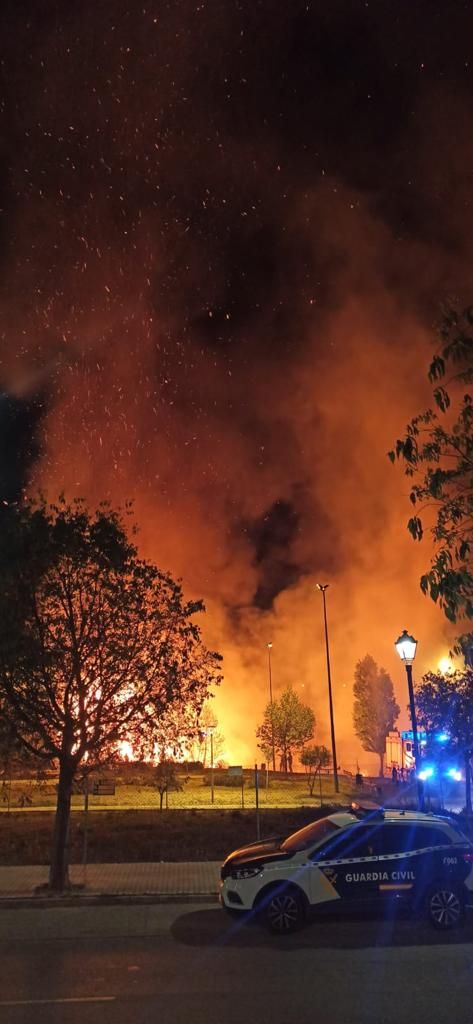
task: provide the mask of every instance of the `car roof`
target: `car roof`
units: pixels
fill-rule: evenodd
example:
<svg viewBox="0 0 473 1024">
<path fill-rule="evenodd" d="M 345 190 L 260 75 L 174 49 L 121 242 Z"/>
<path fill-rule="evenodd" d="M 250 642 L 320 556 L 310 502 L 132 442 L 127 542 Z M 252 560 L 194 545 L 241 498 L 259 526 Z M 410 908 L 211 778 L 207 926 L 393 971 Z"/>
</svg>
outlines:
<svg viewBox="0 0 473 1024">
<path fill-rule="evenodd" d="M 417 822 L 422 824 L 441 825 L 448 825 L 453 824 L 452 820 L 447 816 L 437 815 L 432 813 L 394 809 L 384 809 L 384 821 Z"/>
<path fill-rule="evenodd" d="M 383 808 L 374 809 L 369 808 L 361 815 L 348 812 L 336 812 L 328 816 L 328 820 L 332 821 L 337 827 L 342 828 L 358 823 L 365 822 L 374 824 L 382 821 L 392 823 L 410 823 L 427 824 L 435 826 L 456 826 L 456 822 L 446 815 L 438 815 L 431 813 L 410 810 Z"/>
</svg>

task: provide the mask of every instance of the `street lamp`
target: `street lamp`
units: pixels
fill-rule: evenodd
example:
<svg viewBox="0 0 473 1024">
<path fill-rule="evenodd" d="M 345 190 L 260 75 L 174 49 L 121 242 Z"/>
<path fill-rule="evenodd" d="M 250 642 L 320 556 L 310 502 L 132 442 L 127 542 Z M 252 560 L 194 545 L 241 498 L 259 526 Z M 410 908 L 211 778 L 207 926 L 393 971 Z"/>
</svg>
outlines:
<svg viewBox="0 0 473 1024">
<path fill-rule="evenodd" d="M 275 749 L 274 729 L 273 708 L 272 679 L 271 658 L 272 642 L 268 642 L 267 646 L 268 652 L 268 661 L 269 683 L 270 703 L 271 725 L 272 762 L 273 772 L 276 772 Z"/>
<path fill-rule="evenodd" d="M 316 588 L 322 593 L 323 603 L 325 637 L 328 687 L 331 735 L 332 754 L 333 764 L 335 793 L 339 793 L 339 786 L 335 734 L 334 718 L 331 679 L 330 659 L 326 605 L 326 598 L 325 593 L 329 585 L 316 584 Z"/>
<path fill-rule="evenodd" d="M 418 805 L 419 809 L 423 810 L 423 791 L 421 782 L 418 775 L 420 763 L 418 737 L 412 673 L 412 665 L 416 655 L 417 642 L 413 636 L 409 634 L 405 629 L 395 642 L 395 646 L 398 654 L 405 665 L 407 677 L 409 700 L 410 714 L 413 737 L 413 747 L 417 785 L 418 801 Z"/>
<path fill-rule="evenodd" d="M 209 725 L 207 732 L 210 736 L 210 742 L 211 782 L 211 804 L 214 805 L 214 756 L 213 739 L 214 727 Z"/>
</svg>

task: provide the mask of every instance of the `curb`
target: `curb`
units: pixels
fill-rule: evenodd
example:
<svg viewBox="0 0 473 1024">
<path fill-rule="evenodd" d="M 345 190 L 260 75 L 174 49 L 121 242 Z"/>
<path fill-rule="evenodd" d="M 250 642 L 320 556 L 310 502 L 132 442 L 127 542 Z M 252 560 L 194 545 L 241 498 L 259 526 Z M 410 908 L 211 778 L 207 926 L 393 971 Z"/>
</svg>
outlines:
<svg viewBox="0 0 473 1024">
<path fill-rule="evenodd" d="M 145 905 L 182 903 L 182 904 L 218 902 L 218 895 L 215 890 L 208 893 L 139 893 L 104 893 L 45 897 L 41 896 L 0 896 L 0 909 L 20 909 L 31 908 L 52 909 L 70 907 L 120 905 L 124 906 L 133 905 Z"/>
</svg>

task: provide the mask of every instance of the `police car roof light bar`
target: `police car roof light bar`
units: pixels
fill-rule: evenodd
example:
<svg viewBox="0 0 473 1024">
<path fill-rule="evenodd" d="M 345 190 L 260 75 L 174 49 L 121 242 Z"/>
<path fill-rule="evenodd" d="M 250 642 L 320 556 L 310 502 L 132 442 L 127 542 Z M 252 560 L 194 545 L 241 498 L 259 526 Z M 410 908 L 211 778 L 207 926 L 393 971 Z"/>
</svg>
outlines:
<svg viewBox="0 0 473 1024">
<path fill-rule="evenodd" d="M 363 804 L 353 801 L 350 808 L 351 811 L 355 816 L 360 818 L 369 817 L 373 819 L 384 819 L 384 808 L 373 802 L 368 801 Z"/>
</svg>

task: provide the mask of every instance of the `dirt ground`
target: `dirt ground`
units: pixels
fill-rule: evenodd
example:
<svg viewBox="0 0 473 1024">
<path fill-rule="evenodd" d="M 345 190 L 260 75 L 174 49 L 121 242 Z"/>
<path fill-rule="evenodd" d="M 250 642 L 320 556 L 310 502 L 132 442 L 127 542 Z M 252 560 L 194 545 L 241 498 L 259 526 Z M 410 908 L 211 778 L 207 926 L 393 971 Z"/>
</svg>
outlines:
<svg viewBox="0 0 473 1024">
<path fill-rule="evenodd" d="M 88 862 L 179 861 L 220 860 L 234 848 L 256 840 L 256 817 L 254 809 L 249 811 L 215 809 L 211 810 L 192 810 L 96 812 L 89 814 L 88 837 Z M 53 817 L 50 813 L 32 812 L 16 812 L 0 817 L 0 863 L 5 865 L 26 864 L 44 864 L 49 862 Z M 329 812 L 331 808 L 305 807 L 298 809 L 269 809 L 260 811 L 260 831 L 262 839 L 276 834 L 287 835 Z M 81 862 L 84 838 L 84 815 L 74 814 L 71 818 L 69 845 L 69 862 Z"/>
</svg>

